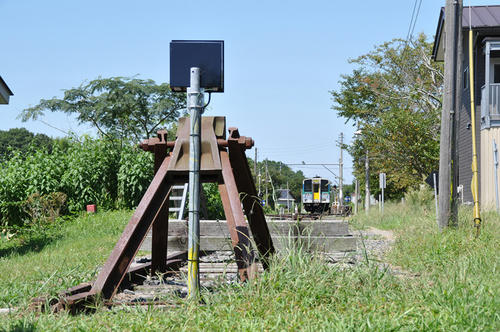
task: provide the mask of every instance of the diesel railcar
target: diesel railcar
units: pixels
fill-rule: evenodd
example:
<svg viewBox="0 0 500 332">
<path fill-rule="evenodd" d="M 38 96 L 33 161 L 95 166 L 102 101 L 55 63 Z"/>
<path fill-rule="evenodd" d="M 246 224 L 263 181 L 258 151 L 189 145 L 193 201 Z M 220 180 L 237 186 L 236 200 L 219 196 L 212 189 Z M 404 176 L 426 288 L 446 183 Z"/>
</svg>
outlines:
<svg viewBox="0 0 500 332">
<path fill-rule="evenodd" d="M 331 199 L 331 183 L 328 179 L 317 177 L 313 177 L 315 178 L 303 179 L 302 196 L 302 204 L 305 210 L 310 213 L 321 213 L 328 212 L 330 207 Z"/>
</svg>

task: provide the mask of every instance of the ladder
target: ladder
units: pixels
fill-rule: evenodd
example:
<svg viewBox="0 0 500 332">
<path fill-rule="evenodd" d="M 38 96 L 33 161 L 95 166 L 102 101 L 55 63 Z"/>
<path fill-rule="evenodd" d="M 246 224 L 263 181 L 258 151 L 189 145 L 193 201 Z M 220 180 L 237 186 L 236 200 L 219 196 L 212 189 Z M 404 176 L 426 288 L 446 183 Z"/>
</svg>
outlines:
<svg viewBox="0 0 500 332">
<path fill-rule="evenodd" d="M 172 186 L 172 190 L 170 195 L 169 200 L 171 204 L 169 208 L 169 212 L 173 212 L 177 214 L 177 218 L 173 220 L 182 220 L 185 212 L 185 205 L 187 197 L 188 189 L 188 182 L 183 185 L 176 185 Z"/>
</svg>

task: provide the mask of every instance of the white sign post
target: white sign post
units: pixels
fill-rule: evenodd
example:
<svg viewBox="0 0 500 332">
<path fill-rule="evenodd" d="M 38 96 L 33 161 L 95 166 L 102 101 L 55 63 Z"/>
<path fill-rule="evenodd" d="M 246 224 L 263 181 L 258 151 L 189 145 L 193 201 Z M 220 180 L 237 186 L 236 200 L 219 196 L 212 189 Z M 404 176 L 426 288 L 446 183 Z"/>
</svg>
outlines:
<svg viewBox="0 0 500 332">
<path fill-rule="evenodd" d="M 383 214 L 384 206 L 384 190 L 386 187 L 386 174 L 384 173 L 380 173 L 379 176 L 379 186 L 381 190 L 381 211 Z"/>
</svg>

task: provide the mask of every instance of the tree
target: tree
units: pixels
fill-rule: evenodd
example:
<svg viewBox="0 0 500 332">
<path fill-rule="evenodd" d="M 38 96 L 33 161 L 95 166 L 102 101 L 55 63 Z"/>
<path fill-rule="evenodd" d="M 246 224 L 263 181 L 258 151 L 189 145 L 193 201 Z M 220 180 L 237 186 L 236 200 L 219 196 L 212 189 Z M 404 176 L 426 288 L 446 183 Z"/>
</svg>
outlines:
<svg viewBox="0 0 500 332">
<path fill-rule="evenodd" d="M 401 196 L 406 189 L 422 182 L 422 178 L 438 167 L 439 153 L 439 131 L 443 74 L 442 64 L 432 62 L 430 57 L 432 44 L 427 42 L 425 35 L 421 34 L 417 39 L 409 42 L 399 39 L 395 39 L 378 46 L 371 52 L 349 61 L 357 66 L 350 75 L 343 75 L 339 89 L 331 92 L 334 104 L 332 108 L 348 121 L 352 120 L 361 131 L 351 146 L 345 146 L 353 157 L 356 176 L 364 188 L 364 158 L 367 150 L 370 159 L 371 183 L 374 184 L 375 194 L 378 186 L 378 172 L 387 172 L 387 193 L 389 198 Z"/>
<path fill-rule="evenodd" d="M 289 189 L 296 202 L 301 202 L 301 195 L 302 183 L 305 177 L 302 171 L 294 172 L 289 166 L 279 161 L 265 160 L 261 162 L 258 162 L 257 167 L 261 175 L 261 193 L 263 194 L 267 185 L 271 206 L 274 206 L 273 189 L 277 197 L 277 189 Z M 253 174 L 254 168 L 254 161 L 247 157 L 253 177 L 258 191 L 258 175 Z M 266 161 L 267 163 L 267 168 L 269 176 L 266 180 Z"/>
<path fill-rule="evenodd" d="M 27 152 L 30 146 L 34 146 L 38 148 L 45 148 L 49 152 L 51 151 L 53 143 L 53 139 L 44 134 L 35 134 L 31 132 L 24 128 L 13 128 L 6 131 L 0 131 L 0 159 L 4 159 L 10 157 L 10 149 L 14 150 L 18 150 L 22 152 Z"/>
<path fill-rule="evenodd" d="M 20 116 L 23 121 L 31 119 L 35 120 L 43 115 L 45 111 L 58 112 L 75 115 L 80 124 L 89 124 L 96 128 L 102 136 L 111 139 L 118 139 L 122 142 L 132 140 L 136 141 L 153 136 L 156 130 L 173 122 L 178 118 L 180 110 L 185 108 L 185 95 L 172 92 L 168 83 L 157 84 L 152 80 L 119 77 L 105 78 L 99 78 L 86 83 L 82 83 L 79 87 L 65 90 L 63 99 L 54 98 L 46 100 L 42 99 L 38 105 L 23 110 Z"/>
</svg>

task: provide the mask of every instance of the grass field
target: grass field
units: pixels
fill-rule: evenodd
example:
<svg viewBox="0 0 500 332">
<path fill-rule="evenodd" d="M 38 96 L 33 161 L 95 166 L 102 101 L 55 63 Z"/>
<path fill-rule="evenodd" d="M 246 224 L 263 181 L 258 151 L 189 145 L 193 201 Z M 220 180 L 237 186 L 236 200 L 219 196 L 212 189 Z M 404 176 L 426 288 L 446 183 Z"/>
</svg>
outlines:
<svg viewBox="0 0 500 332">
<path fill-rule="evenodd" d="M 393 265 L 410 272 L 407 276 L 393 275 L 374 262 L 369 261 L 346 268 L 328 266 L 318 258 L 299 250 L 281 253 L 274 258 L 271 270 L 260 275 L 256 280 L 243 285 L 221 285 L 216 292 L 203 291 L 204 306 L 180 300 L 178 306 L 166 309 L 150 308 L 120 308 L 110 311 L 103 308 L 91 315 L 37 314 L 29 312 L 26 308 L 32 297 L 58 291 L 95 277 L 97 269 L 105 260 L 131 214 L 127 211 L 101 213 L 58 224 L 44 232 L 0 242 L 0 307 L 18 307 L 14 313 L 0 316 L 0 330 L 102 330 L 135 331 L 179 330 L 196 331 L 238 330 L 251 331 L 269 330 L 342 331 L 346 330 L 451 331 L 500 331 L 500 283 L 498 250 L 500 246 L 500 217 L 494 213 L 484 215 L 484 229 L 479 239 L 474 239 L 470 211 L 463 209 L 460 214 L 460 227 L 440 233 L 436 230 L 434 215 L 430 208 L 386 204 L 384 217 L 375 211 L 368 217 L 362 213 L 352 221 L 356 228 L 371 226 L 395 231 L 396 241 L 386 260 Z"/>
</svg>

